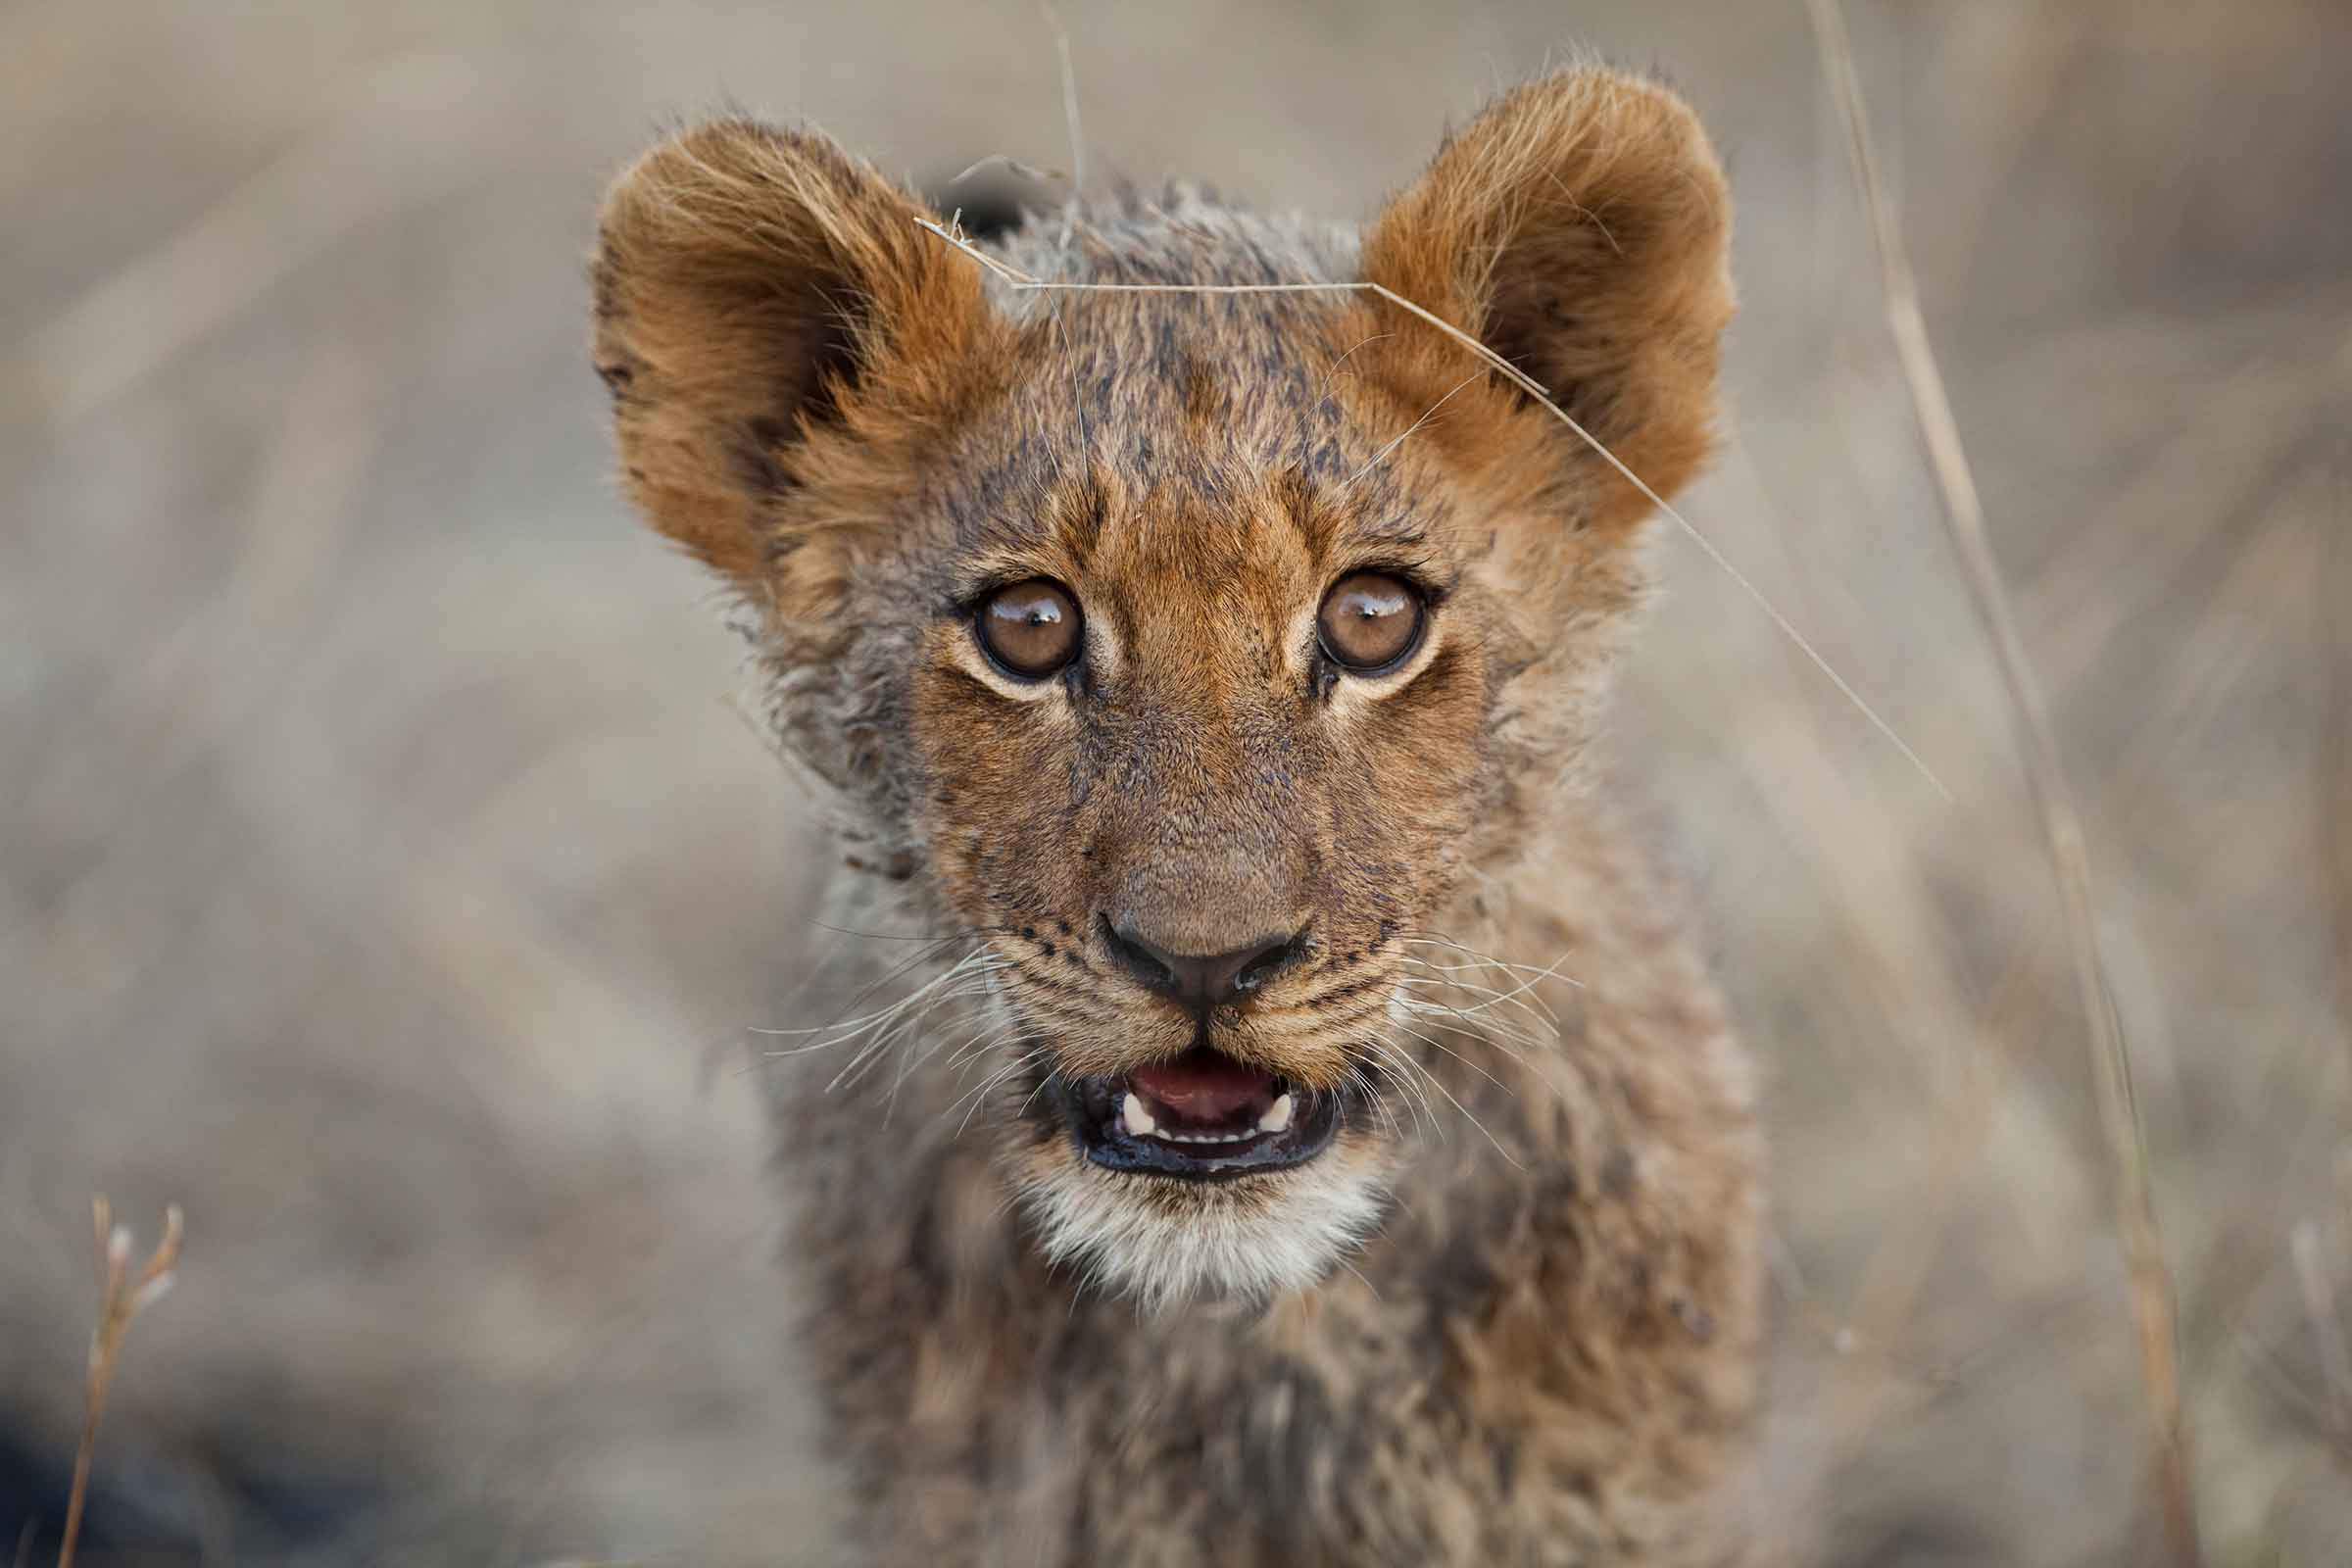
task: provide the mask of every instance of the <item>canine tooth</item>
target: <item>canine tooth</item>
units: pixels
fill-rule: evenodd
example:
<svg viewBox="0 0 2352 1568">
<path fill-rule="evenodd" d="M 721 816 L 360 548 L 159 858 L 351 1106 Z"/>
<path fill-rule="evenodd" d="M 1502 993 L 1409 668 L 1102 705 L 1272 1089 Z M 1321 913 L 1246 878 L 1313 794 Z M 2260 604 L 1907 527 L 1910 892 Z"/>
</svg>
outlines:
<svg viewBox="0 0 2352 1568">
<path fill-rule="evenodd" d="M 1292 1096 L 1287 1092 L 1277 1098 L 1259 1119 L 1256 1131 L 1263 1133 L 1279 1133 L 1287 1130 L 1293 1115 L 1294 1103 Z"/>
<path fill-rule="evenodd" d="M 1154 1133 L 1156 1124 L 1145 1108 L 1138 1095 L 1130 1091 L 1125 1097 L 1120 1114 L 1130 1136 L 1151 1136 Z"/>
</svg>

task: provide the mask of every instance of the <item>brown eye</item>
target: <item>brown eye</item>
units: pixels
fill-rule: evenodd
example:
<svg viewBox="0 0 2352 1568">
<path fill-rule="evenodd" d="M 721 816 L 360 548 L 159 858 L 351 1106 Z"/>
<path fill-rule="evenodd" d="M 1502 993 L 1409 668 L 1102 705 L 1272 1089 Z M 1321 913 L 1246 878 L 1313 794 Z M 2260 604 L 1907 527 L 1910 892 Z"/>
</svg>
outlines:
<svg viewBox="0 0 2352 1568">
<path fill-rule="evenodd" d="M 1032 579 L 998 590 L 982 605 L 975 624 L 978 638 L 989 657 L 1008 673 L 1025 680 L 1043 679 L 1068 664 L 1079 651 L 1082 620 L 1077 604 L 1060 586 L 1043 579 Z"/>
<path fill-rule="evenodd" d="M 1338 664 L 1358 672 L 1377 672 L 1397 662 L 1417 645 L 1424 620 L 1424 604 L 1420 592 L 1401 578 L 1380 572 L 1362 571 L 1344 576 L 1326 595 L 1317 622 L 1322 649 Z"/>
</svg>

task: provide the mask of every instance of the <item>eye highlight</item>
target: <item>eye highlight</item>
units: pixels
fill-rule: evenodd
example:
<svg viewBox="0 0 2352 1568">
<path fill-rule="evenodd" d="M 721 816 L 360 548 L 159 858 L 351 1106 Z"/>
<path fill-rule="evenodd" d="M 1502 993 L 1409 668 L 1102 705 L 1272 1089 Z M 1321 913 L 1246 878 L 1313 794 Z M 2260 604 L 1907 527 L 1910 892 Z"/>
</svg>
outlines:
<svg viewBox="0 0 2352 1568">
<path fill-rule="evenodd" d="M 1420 642 L 1426 610 L 1423 594 L 1405 579 L 1380 571 L 1358 571 L 1339 579 L 1326 595 L 1318 616 L 1318 637 L 1324 654 L 1342 667 L 1359 674 L 1379 673 L 1401 662 Z"/>
<path fill-rule="evenodd" d="M 1083 621 L 1078 605 L 1067 591 L 1051 581 L 1039 577 L 998 589 L 983 602 L 975 615 L 975 634 L 987 656 L 1004 672 L 1020 680 L 1042 680 L 1069 664 L 1080 650 Z"/>
</svg>

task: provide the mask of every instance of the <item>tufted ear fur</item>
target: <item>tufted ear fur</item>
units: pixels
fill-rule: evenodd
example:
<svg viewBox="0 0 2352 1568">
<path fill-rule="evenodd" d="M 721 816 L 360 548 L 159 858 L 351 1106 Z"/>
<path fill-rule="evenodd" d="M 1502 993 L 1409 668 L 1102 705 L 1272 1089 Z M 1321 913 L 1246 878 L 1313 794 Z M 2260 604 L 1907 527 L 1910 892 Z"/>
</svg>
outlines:
<svg viewBox="0 0 2352 1568">
<path fill-rule="evenodd" d="M 825 137 L 730 118 L 673 134 L 619 176 L 604 201 L 595 268 L 595 362 L 611 392 L 628 492 L 654 525 L 756 599 L 789 617 L 818 617 L 830 608 L 869 516 L 840 503 L 846 487 L 828 482 L 822 507 L 808 499 L 817 480 L 836 480 L 950 416 L 994 314 L 983 300 L 978 269 L 915 225 L 928 209 Z"/>
<path fill-rule="evenodd" d="M 1663 496 L 1692 477 L 1711 447 L 1719 336 L 1734 309 L 1728 272 L 1729 198 L 1722 172 L 1695 117 L 1678 97 L 1656 84 L 1613 71 L 1580 67 L 1509 92 L 1446 141 L 1421 179 L 1394 199 L 1365 236 L 1362 274 L 1467 330 L 1544 385 L 1555 402 Z M 1556 420 L 1586 523 L 1624 526 L 1645 515 L 1648 505 Z M 1426 381 L 1441 392 L 1462 374 L 1462 352 L 1426 329 L 1406 328 Z"/>
</svg>

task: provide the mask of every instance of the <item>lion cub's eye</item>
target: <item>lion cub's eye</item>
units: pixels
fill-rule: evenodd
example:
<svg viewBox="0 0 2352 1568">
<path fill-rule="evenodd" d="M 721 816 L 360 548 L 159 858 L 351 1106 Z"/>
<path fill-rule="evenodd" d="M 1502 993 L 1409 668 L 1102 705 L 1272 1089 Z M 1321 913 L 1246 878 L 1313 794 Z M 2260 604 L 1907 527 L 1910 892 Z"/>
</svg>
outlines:
<svg viewBox="0 0 2352 1568">
<path fill-rule="evenodd" d="M 1076 601 L 1058 585 L 1044 579 L 1032 579 L 997 590 L 981 607 L 976 621 L 976 633 L 987 655 L 1006 672 L 1020 679 L 1037 680 L 1053 674 L 1070 662 L 1080 648 L 1082 619 Z"/>
<path fill-rule="evenodd" d="M 1319 639 L 1325 654 L 1341 666 L 1361 673 L 1378 672 L 1401 661 L 1418 643 L 1424 619 L 1424 602 L 1418 590 L 1400 578 L 1381 572 L 1361 571 L 1344 577 L 1327 592 L 1318 618 Z"/>
</svg>

